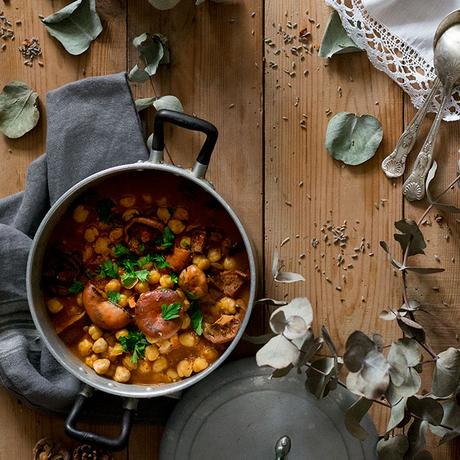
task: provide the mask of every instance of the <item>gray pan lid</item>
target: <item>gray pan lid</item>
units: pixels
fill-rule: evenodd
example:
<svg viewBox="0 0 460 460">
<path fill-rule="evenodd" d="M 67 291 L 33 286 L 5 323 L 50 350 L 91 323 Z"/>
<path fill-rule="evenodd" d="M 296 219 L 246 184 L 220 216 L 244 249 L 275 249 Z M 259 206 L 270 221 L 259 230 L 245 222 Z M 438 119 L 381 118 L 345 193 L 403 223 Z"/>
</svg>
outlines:
<svg viewBox="0 0 460 460">
<path fill-rule="evenodd" d="M 318 400 L 304 389 L 305 375 L 292 371 L 288 376 L 278 379 L 270 379 L 270 370 L 258 368 L 253 357 L 226 364 L 187 391 L 169 418 L 161 443 L 160 460 L 268 460 L 275 459 L 275 443 L 284 435 L 290 436 L 291 448 L 286 460 L 376 460 L 375 447 L 377 438 L 374 426 L 367 416 L 361 423 L 370 434 L 366 442 L 360 442 L 349 434 L 344 425 L 344 412 L 355 400 L 347 390 L 340 387 L 323 400 Z"/>
</svg>

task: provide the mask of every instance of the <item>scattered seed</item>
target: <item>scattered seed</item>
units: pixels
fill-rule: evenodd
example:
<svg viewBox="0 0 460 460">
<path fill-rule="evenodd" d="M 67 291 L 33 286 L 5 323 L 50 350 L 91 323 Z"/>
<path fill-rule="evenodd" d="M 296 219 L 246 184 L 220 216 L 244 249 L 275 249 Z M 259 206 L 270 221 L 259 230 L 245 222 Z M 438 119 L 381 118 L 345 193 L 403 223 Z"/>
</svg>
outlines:
<svg viewBox="0 0 460 460">
<path fill-rule="evenodd" d="M 290 237 L 287 237 L 281 242 L 280 247 L 280 248 L 284 246 L 286 243 L 290 241 Z"/>
</svg>

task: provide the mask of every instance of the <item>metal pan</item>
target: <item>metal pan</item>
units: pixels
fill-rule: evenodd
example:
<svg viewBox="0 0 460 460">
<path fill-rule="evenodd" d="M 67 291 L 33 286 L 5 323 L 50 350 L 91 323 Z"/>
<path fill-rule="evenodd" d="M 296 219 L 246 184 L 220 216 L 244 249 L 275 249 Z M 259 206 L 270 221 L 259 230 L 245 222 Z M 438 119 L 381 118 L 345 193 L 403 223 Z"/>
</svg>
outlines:
<svg viewBox="0 0 460 460">
<path fill-rule="evenodd" d="M 36 233 L 29 256 L 27 268 L 27 294 L 31 312 L 35 325 L 47 347 L 59 363 L 83 383 L 82 389 L 77 397 L 65 423 L 66 432 L 77 440 L 101 445 L 112 450 L 119 450 L 125 447 L 128 441 L 133 412 L 139 398 L 152 398 L 176 393 L 200 381 L 220 366 L 236 346 L 242 335 L 249 319 L 256 293 L 256 267 L 254 253 L 248 236 L 236 214 L 227 203 L 204 178 L 218 135 L 217 130 L 211 123 L 182 113 L 166 110 L 162 110 L 157 113 L 154 123 L 154 134 L 150 158 L 146 161 L 114 167 L 94 174 L 73 186 L 53 205 L 43 220 Z M 218 202 L 231 218 L 239 232 L 243 241 L 249 262 L 250 276 L 249 298 L 247 311 L 237 335 L 217 361 L 200 373 L 178 382 L 168 384 L 154 385 L 122 384 L 99 376 L 76 357 L 58 336 L 49 318 L 40 285 L 44 255 L 50 237 L 55 227 L 69 207 L 81 194 L 109 179 L 112 181 L 121 180 L 124 174 L 150 175 L 154 184 L 155 177 L 163 174 L 174 176 L 187 185 L 193 184 L 203 190 Z M 124 398 L 121 433 L 115 438 L 109 438 L 76 429 L 76 422 L 84 401 L 91 397 L 93 390 L 98 390 Z M 164 163 L 164 123 L 170 123 L 186 129 L 201 132 L 206 135 L 206 139 L 191 170 Z"/>
</svg>

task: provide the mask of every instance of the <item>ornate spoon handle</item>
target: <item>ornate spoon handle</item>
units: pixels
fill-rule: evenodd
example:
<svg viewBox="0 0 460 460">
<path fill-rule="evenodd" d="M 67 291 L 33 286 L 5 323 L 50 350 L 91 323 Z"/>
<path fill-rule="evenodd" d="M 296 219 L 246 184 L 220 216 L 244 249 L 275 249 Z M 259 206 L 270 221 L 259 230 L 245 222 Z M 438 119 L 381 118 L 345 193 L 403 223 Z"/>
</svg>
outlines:
<svg viewBox="0 0 460 460">
<path fill-rule="evenodd" d="M 450 99 L 453 87 L 450 83 L 443 91 L 443 97 L 441 105 L 420 152 L 417 157 L 411 173 L 403 185 L 403 193 L 408 200 L 411 201 L 421 200 L 425 194 L 425 180 L 431 165 L 434 146 L 444 111 Z"/>
<path fill-rule="evenodd" d="M 405 130 L 399 139 L 393 152 L 384 159 L 381 165 L 382 169 L 388 178 L 400 177 L 404 173 L 406 160 L 415 143 L 419 129 L 423 120 L 424 119 L 434 97 L 438 92 L 441 85 L 440 80 L 436 77 L 431 90 L 425 101 Z"/>
<path fill-rule="evenodd" d="M 289 437 L 287 436 L 283 436 L 276 442 L 275 447 L 275 460 L 284 460 L 289 452 L 291 448 L 291 441 Z"/>
</svg>

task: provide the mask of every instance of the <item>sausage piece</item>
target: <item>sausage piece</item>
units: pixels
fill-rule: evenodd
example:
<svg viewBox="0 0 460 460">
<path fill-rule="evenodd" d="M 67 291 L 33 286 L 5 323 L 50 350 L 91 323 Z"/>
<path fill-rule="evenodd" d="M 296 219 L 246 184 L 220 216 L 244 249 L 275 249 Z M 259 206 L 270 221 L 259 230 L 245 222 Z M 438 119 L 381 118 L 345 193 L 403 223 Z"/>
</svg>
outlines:
<svg viewBox="0 0 460 460">
<path fill-rule="evenodd" d="M 174 272 L 178 272 L 184 269 L 188 264 L 190 257 L 190 251 L 179 247 L 174 247 L 173 253 L 166 256 L 166 261 Z"/>
</svg>

